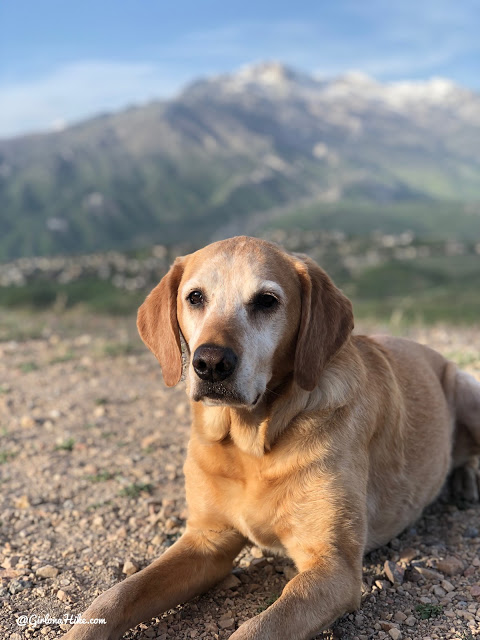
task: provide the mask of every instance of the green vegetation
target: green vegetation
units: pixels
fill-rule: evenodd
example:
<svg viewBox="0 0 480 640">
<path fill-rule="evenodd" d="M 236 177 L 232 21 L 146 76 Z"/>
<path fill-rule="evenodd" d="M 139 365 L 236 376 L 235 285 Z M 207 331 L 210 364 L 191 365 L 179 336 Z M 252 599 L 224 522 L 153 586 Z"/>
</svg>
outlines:
<svg viewBox="0 0 480 640">
<path fill-rule="evenodd" d="M 443 262 L 432 263 L 413 261 L 406 263 L 395 261 L 378 266 L 368 268 L 355 279 L 338 283 L 353 300 L 355 314 L 361 318 L 390 319 L 404 324 L 419 323 L 431 324 L 440 321 L 458 324 L 472 324 L 480 322 L 480 256 L 476 266 L 472 267 L 467 256 L 458 256 L 465 262 L 464 269 L 459 268 L 460 259 L 445 258 Z"/>
<path fill-rule="evenodd" d="M 21 363 L 19 367 L 23 374 L 24 373 L 28 373 L 34 371 L 38 369 L 38 365 L 33 361 L 26 361 L 28 362 Z"/>
<path fill-rule="evenodd" d="M 16 457 L 17 453 L 5 450 L 0 450 L 0 464 L 4 464 L 10 460 Z"/>
<path fill-rule="evenodd" d="M 143 292 L 130 292 L 116 288 L 112 283 L 98 279 L 89 278 L 75 281 L 67 284 L 63 284 L 53 281 L 45 281 L 39 280 L 28 283 L 23 286 L 8 286 L 0 287 L 0 307 L 15 308 L 24 308 L 32 310 L 56 307 L 60 310 L 72 308 L 79 305 L 84 305 L 89 312 L 104 313 L 119 315 L 129 314 L 142 303 L 145 296 Z"/>
<path fill-rule="evenodd" d="M 422 620 L 429 619 L 433 617 L 438 617 L 443 611 L 442 605 L 436 605 L 429 603 L 425 604 L 420 604 L 416 606 L 416 610 Z"/>
<path fill-rule="evenodd" d="M 323 250 L 319 256 L 314 255 L 318 248 L 300 245 L 299 250 L 311 252 L 336 282 L 353 301 L 355 314 L 360 319 L 374 319 L 400 324 L 445 322 L 467 324 L 479 323 L 480 318 L 480 256 L 470 249 L 463 255 L 441 255 L 436 244 L 423 244 L 420 249 L 431 248 L 431 255 L 402 259 L 396 258 L 373 246 L 369 237 L 355 237 L 347 243 Z M 133 291 L 126 291 L 115 286 L 110 282 L 89 277 L 66 284 L 33 280 L 22 286 L 0 287 L 0 307 L 14 310 L 37 311 L 53 310 L 58 314 L 77 309 L 96 314 L 133 316 L 152 285 Z M 109 342 L 102 347 L 102 354 L 114 357 L 136 353 L 142 347 L 129 338 L 124 341 Z M 19 339 L 40 337 L 42 333 L 38 323 L 30 330 L 26 321 L 5 328 L 3 339 Z M 72 351 L 58 356 L 51 363 L 63 362 L 76 357 Z M 22 372 L 33 371 L 38 366 L 34 361 L 20 364 Z M 372 266 L 365 257 L 373 252 L 376 256 Z M 349 259 L 354 262 L 354 267 L 346 267 L 344 262 Z M 414 241 L 410 248 L 414 251 L 418 248 Z"/>
<path fill-rule="evenodd" d="M 480 239 L 480 205 L 470 207 L 460 200 L 432 201 L 385 202 L 381 204 L 363 199 L 342 201 L 334 203 L 318 202 L 303 207 L 293 206 L 289 209 L 271 217 L 268 222 L 258 227 L 257 231 L 268 229 L 304 230 L 308 231 L 321 230 L 326 231 L 341 230 L 349 234 L 364 237 L 375 231 L 392 234 L 401 233 L 408 229 L 424 239 L 438 240 L 443 239 L 454 239 L 463 240 Z"/>
<path fill-rule="evenodd" d="M 272 594 L 266 601 L 264 605 L 263 605 L 259 607 L 258 606 L 257 613 L 260 613 L 264 611 L 276 601 L 280 596 L 280 594 Z"/>
<path fill-rule="evenodd" d="M 93 483 L 98 483 L 107 481 L 114 478 L 117 474 L 118 473 L 113 473 L 109 471 L 105 470 L 93 475 L 89 475 L 88 474 L 87 479 Z"/>
<path fill-rule="evenodd" d="M 125 496 L 132 498 L 137 498 L 142 492 L 151 493 L 153 489 L 152 485 L 148 483 L 136 483 L 136 482 L 126 486 L 120 491 L 120 495 Z"/>
<path fill-rule="evenodd" d="M 55 450 L 60 451 L 72 451 L 74 447 L 75 443 L 75 439 L 71 437 L 70 437 L 55 446 Z"/>
<path fill-rule="evenodd" d="M 59 355 L 55 357 L 50 360 L 50 364 L 58 364 L 71 361 L 72 360 L 76 357 L 74 352 L 72 351 L 67 351 L 66 353 Z"/>
<path fill-rule="evenodd" d="M 140 350 L 140 345 L 129 342 L 118 342 L 114 343 L 109 343 L 103 346 L 103 350 L 104 354 L 111 357 L 116 357 L 120 356 L 129 355 L 133 353 L 138 353 Z"/>
</svg>

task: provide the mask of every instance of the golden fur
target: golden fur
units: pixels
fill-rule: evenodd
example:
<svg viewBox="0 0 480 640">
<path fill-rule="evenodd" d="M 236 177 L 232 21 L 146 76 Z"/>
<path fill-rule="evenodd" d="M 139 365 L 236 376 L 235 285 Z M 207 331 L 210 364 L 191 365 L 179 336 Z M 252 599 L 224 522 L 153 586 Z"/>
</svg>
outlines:
<svg viewBox="0 0 480 640">
<path fill-rule="evenodd" d="M 272 606 L 234 631 L 231 640 L 307 640 L 360 603 L 363 553 L 387 542 L 415 520 L 425 506 L 435 499 L 452 469 L 466 469 L 458 478 L 470 499 L 478 499 L 478 479 L 473 457 L 480 452 L 480 384 L 431 349 L 400 338 L 352 336 L 353 320 L 351 304 L 319 266 L 306 256 L 288 254 L 273 244 L 253 238 L 241 237 L 219 242 L 178 260 L 138 311 L 139 334 L 159 360 L 167 386 L 178 383 L 182 374 L 181 340 L 185 340 L 189 361 L 186 372 L 187 390 L 192 402 L 193 422 L 185 469 L 189 515 L 185 533 L 165 554 L 147 568 L 121 582 L 96 599 L 83 616 L 107 618 L 107 626 L 75 625 L 66 636 L 69 640 L 114 640 L 130 627 L 203 592 L 227 575 L 236 556 L 248 540 L 269 551 L 290 555 L 299 571 Z M 225 354 L 217 371 L 235 367 L 225 380 L 215 381 L 217 363 L 200 376 L 198 366 L 208 366 L 196 357 L 207 344 Z"/>
</svg>

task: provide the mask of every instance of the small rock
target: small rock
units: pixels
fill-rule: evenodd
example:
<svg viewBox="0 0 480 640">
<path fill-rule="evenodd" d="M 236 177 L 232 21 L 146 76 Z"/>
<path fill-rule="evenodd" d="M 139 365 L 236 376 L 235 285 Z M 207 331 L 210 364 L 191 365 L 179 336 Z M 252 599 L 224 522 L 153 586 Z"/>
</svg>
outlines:
<svg viewBox="0 0 480 640">
<path fill-rule="evenodd" d="M 453 556 L 448 556 L 443 559 L 437 562 L 437 569 L 450 576 L 456 575 L 462 573 L 464 569 L 463 563 L 457 558 Z"/>
<path fill-rule="evenodd" d="M 400 554 L 399 561 L 403 563 L 407 564 L 409 563 L 419 555 L 418 551 L 412 548 L 405 548 Z"/>
<path fill-rule="evenodd" d="M 36 575 L 41 578 L 54 578 L 59 574 L 59 570 L 55 567 L 51 565 L 44 565 L 36 570 Z"/>
<path fill-rule="evenodd" d="M 27 495 L 23 495 L 18 498 L 14 500 L 14 504 L 15 508 L 20 509 L 26 509 L 30 508 L 31 505 L 29 499 Z"/>
<path fill-rule="evenodd" d="M 476 527 L 470 526 L 465 529 L 463 536 L 467 538 L 475 538 L 479 536 L 479 531 Z"/>
<path fill-rule="evenodd" d="M 23 428 L 31 428 L 35 426 L 36 422 L 31 416 L 25 415 L 21 417 L 20 423 Z"/>
<path fill-rule="evenodd" d="M 398 626 L 393 623 L 389 621 L 380 620 L 380 626 L 382 630 L 387 632 L 392 628 Z"/>
<path fill-rule="evenodd" d="M 400 611 L 397 611 L 394 615 L 394 620 L 399 623 L 400 623 L 404 622 L 407 618 L 407 615 Z"/>
<path fill-rule="evenodd" d="M 217 585 L 217 588 L 223 590 L 236 589 L 241 583 L 240 579 L 233 574 L 229 574 L 228 576 Z"/>
<path fill-rule="evenodd" d="M 260 558 L 255 558 L 250 562 L 250 566 L 254 567 L 259 568 L 265 567 L 268 563 L 266 559 L 267 558 L 262 557 Z"/>
<path fill-rule="evenodd" d="M 403 567 L 396 563 L 391 561 L 385 561 L 384 566 L 384 570 L 385 574 L 389 581 L 393 584 L 401 585 L 403 583 L 405 571 Z"/>
<path fill-rule="evenodd" d="M 415 566 L 414 569 L 423 577 L 427 580 L 432 581 L 439 581 L 444 578 L 443 574 L 430 568 L 418 566 Z"/>
<path fill-rule="evenodd" d="M 289 580 L 293 579 L 298 573 L 296 569 L 295 568 L 290 566 L 286 566 L 285 568 L 284 566 L 283 572 L 286 578 Z"/>
<path fill-rule="evenodd" d="M 18 563 L 20 557 L 16 555 L 12 555 L 14 556 L 7 557 L 4 561 L 1 566 L 5 569 L 14 569 Z"/>
<path fill-rule="evenodd" d="M 100 515 L 98 515 L 94 517 L 92 521 L 92 527 L 97 528 L 102 528 L 104 524 L 104 521 L 102 516 Z"/>
<path fill-rule="evenodd" d="M 476 598 L 480 598 L 480 586 L 478 585 L 473 585 L 470 590 L 472 597 Z"/>
<path fill-rule="evenodd" d="M 388 633 L 393 640 L 401 640 L 402 636 L 402 634 L 400 630 L 394 627 L 390 629 Z"/>
<path fill-rule="evenodd" d="M 10 635 L 10 640 L 22 640 L 21 635 L 17 633 L 14 633 Z"/>
<path fill-rule="evenodd" d="M 417 622 L 415 617 L 411 615 L 410 616 L 406 618 L 405 623 L 406 625 L 411 627 L 415 626 L 416 622 Z"/>
<path fill-rule="evenodd" d="M 12 580 L 9 585 L 8 589 L 12 595 L 14 595 L 26 589 L 31 588 L 32 584 L 30 581 L 16 580 Z"/>
<path fill-rule="evenodd" d="M 204 625 L 205 631 L 212 633 L 218 633 L 218 625 L 213 622 L 208 622 Z"/>
<path fill-rule="evenodd" d="M 124 563 L 123 567 L 122 572 L 128 576 L 130 576 L 134 574 L 138 571 L 138 567 L 130 560 L 128 560 Z"/>
<path fill-rule="evenodd" d="M 60 601 L 64 602 L 68 601 L 68 597 L 65 591 L 61 590 L 58 590 L 56 596 Z"/>
<path fill-rule="evenodd" d="M 227 610 L 220 616 L 220 620 L 224 619 L 228 619 L 233 617 L 233 613 L 231 610 Z"/>
<path fill-rule="evenodd" d="M 362 627 L 365 621 L 365 617 L 361 614 L 357 614 L 356 616 L 355 614 L 355 625 L 358 627 Z"/>
<path fill-rule="evenodd" d="M 435 585 L 432 590 L 432 591 L 437 597 L 442 598 L 446 595 L 446 591 L 440 586 L 439 585 Z"/>
<path fill-rule="evenodd" d="M 234 628 L 235 622 L 233 618 L 227 618 L 223 619 L 220 619 L 218 625 L 221 629 L 230 629 Z"/>
<path fill-rule="evenodd" d="M 385 590 L 389 588 L 390 587 L 390 583 L 388 581 L 382 580 L 376 580 L 375 583 L 376 587 L 380 590 Z"/>
<path fill-rule="evenodd" d="M 449 593 L 455 590 L 455 588 L 453 584 L 446 580 L 441 581 L 441 585 L 446 592 Z"/>
</svg>

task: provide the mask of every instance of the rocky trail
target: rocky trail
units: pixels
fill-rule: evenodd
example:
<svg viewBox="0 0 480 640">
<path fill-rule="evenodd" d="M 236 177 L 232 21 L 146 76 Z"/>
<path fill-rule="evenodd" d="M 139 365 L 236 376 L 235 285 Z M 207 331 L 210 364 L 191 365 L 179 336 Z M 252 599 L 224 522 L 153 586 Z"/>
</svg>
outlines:
<svg viewBox="0 0 480 640">
<path fill-rule="evenodd" d="M 13 640 L 60 637 L 68 626 L 41 618 L 59 619 L 82 611 L 98 593 L 151 562 L 181 535 L 186 517 L 182 471 L 189 431 L 189 409 L 182 386 L 169 391 L 164 387 L 158 365 L 135 336 L 132 322 L 127 328 L 124 321 L 75 319 L 69 328 L 58 322 L 45 323 L 37 335 L 18 338 L 14 322 L 0 337 L 0 637 Z M 318 638 L 420 640 L 449 638 L 466 640 L 480 636 L 480 505 L 457 505 L 444 499 L 431 506 L 413 528 L 365 558 L 362 609 L 343 618 Z M 290 561 L 267 556 L 253 546 L 242 553 L 231 576 L 209 593 L 125 634 L 128 639 L 184 640 L 193 638 L 226 639 L 243 621 L 271 605 L 295 570 Z M 434 328 L 410 330 L 411 336 L 438 349 L 480 378 L 480 330 Z"/>
</svg>

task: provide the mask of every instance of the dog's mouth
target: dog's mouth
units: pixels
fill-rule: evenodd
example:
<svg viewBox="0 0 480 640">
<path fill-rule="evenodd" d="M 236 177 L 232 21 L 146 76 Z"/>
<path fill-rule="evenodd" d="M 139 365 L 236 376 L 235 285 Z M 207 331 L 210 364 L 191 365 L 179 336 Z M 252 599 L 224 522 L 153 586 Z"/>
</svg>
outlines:
<svg viewBox="0 0 480 640">
<path fill-rule="evenodd" d="M 215 383 L 204 382 L 197 389 L 192 399 L 196 402 L 202 401 L 208 406 L 222 406 L 255 407 L 262 394 L 258 394 L 253 402 L 249 401 L 246 397 L 234 390 L 221 383 Z"/>
</svg>

